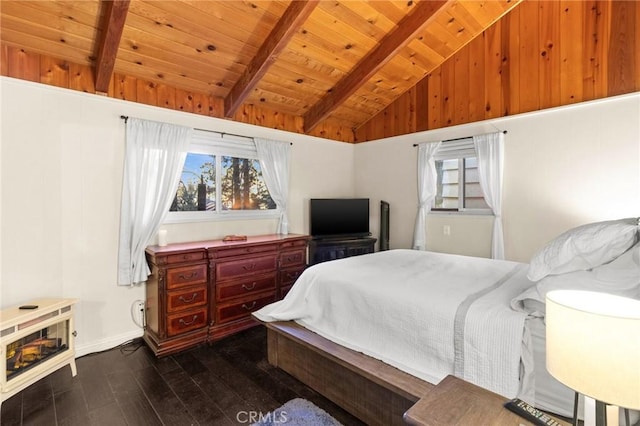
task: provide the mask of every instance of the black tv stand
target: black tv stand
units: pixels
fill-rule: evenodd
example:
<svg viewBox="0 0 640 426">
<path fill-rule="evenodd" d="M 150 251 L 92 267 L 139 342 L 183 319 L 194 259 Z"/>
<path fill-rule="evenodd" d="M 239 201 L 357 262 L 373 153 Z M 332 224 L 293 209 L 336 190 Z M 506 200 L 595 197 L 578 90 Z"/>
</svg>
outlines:
<svg viewBox="0 0 640 426">
<path fill-rule="evenodd" d="M 309 264 L 311 265 L 327 261 L 360 255 L 374 252 L 374 247 L 377 239 L 372 237 L 344 237 L 340 238 L 315 238 L 310 241 L 309 246 Z"/>
</svg>

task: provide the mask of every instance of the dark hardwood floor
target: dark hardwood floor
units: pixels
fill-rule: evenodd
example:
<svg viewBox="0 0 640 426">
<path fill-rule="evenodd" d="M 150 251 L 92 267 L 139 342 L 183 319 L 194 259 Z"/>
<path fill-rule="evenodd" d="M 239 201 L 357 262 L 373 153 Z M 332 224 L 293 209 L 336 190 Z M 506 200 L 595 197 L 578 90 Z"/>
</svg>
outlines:
<svg viewBox="0 0 640 426">
<path fill-rule="evenodd" d="M 28 425 L 64 426 L 71 425 L 222 425 L 251 424 L 247 421 L 249 413 L 266 413 L 297 397 L 305 398 L 323 409 L 346 426 L 363 424 L 356 419 L 314 391 L 282 371 L 270 366 L 266 359 L 266 331 L 261 325 L 209 345 L 205 345 L 173 356 L 157 359 L 141 341 L 100 353 L 87 355 L 77 359 L 78 375 L 72 379 L 70 368 L 66 366 L 36 383 L 2 403 L 0 421 L 1 426 Z"/>
</svg>

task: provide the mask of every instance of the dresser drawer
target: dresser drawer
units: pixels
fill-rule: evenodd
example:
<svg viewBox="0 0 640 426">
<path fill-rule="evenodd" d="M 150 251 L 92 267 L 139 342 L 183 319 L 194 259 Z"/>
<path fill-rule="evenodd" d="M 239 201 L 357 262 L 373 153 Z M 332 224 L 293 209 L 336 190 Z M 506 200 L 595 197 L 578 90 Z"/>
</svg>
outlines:
<svg viewBox="0 0 640 426">
<path fill-rule="evenodd" d="M 280 267 L 285 268 L 291 266 L 295 266 L 304 265 L 306 262 L 306 249 L 299 249 L 297 250 L 291 250 L 281 253 L 280 258 Z"/>
<path fill-rule="evenodd" d="M 172 264 L 190 262 L 195 261 L 202 260 L 206 258 L 206 252 L 202 250 L 195 252 L 185 252 L 177 254 L 168 255 L 166 259 L 167 264 Z"/>
<path fill-rule="evenodd" d="M 250 275 L 255 275 L 275 271 L 277 266 L 277 258 L 276 254 L 266 256 L 254 257 L 239 260 L 220 262 L 216 263 L 216 281 L 242 277 Z"/>
<path fill-rule="evenodd" d="M 287 250 L 293 248 L 302 248 L 306 250 L 307 244 L 307 240 L 305 239 L 296 239 L 298 240 L 287 241 L 280 244 L 280 249 L 283 250 Z"/>
<path fill-rule="evenodd" d="M 277 252 L 277 244 L 264 244 L 262 245 L 242 246 L 238 247 L 220 248 L 215 251 L 215 258 L 224 258 L 229 257 L 246 255 L 253 254 L 259 254 L 269 252 Z"/>
<path fill-rule="evenodd" d="M 170 289 L 186 285 L 191 285 L 201 283 L 206 283 L 207 279 L 207 264 L 197 264 L 199 265 L 194 265 L 177 268 L 171 268 L 167 269 L 167 288 Z"/>
<path fill-rule="evenodd" d="M 188 289 L 176 291 L 168 292 L 167 299 L 167 309 L 169 313 L 177 311 L 196 307 L 207 303 L 207 287 L 203 285 Z"/>
<path fill-rule="evenodd" d="M 237 302 L 222 304 L 218 304 L 216 307 L 216 321 L 218 324 L 230 321 L 249 316 L 253 312 L 275 301 L 276 299 L 275 290 L 267 293 L 262 293 L 254 298 L 248 298 Z"/>
<path fill-rule="evenodd" d="M 207 325 L 207 307 L 202 307 L 202 308 L 167 316 L 167 335 L 170 337 L 189 331 L 204 327 Z"/>
<path fill-rule="evenodd" d="M 269 275 L 257 277 L 253 279 L 242 279 L 216 285 L 216 300 L 220 302 L 236 297 L 245 296 L 249 294 L 263 292 L 269 290 L 275 290 L 276 286 L 276 273 L 270 273 Z"/>
<path fill-rule="evenodd" d="M 305 269 L 304 265 L 303 267 L 285 269 L 280 271 L 280 286 L 284 286 L 291 285 L 295 282 Z"/>
</svg>

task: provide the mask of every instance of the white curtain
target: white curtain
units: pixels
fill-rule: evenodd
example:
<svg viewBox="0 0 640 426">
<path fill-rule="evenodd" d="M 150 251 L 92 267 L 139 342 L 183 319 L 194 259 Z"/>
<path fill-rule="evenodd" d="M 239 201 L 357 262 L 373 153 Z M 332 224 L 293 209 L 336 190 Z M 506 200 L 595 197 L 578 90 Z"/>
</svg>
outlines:
<svg viewBox="0 0 640 426">
<path fill-rule="evenodd" d="M 434 155 L 440 147 L 441 142 L 423 143 L 418 145 L 418 197 L 419 205 L 415 224 L 414 233 L 413 249 L 418 250 L 426 250 L 426 217 L 431 207 L 431 201 L 435 198 L 437 189 L 437 175 L 435 165 Z"/>
<path fill-rule="evenodd" d="M 504 157 L 504 132 L 487 134 L 474 136 L 473 139 L 478 160 L 478 168 L 480 184 L 484 194 L 485 200 L 494 213 L 494 223 L 492 241 L 492 258 L 497 259 L 504 259 L 504 242 L 502 220 L 502 195 L 503 179 Z"/>
<path fill-rule="evenodd" d="M 287 205 L 289 189 L 290 149 L 290 143 L 258 138 L 254 138 L 260 164 L 267 188 L 272 198 L 281 212 L 278 226 L 277 233 L 287 235 L 289 227 L 287 212 Z"/>
<path fill-rule="evenodd" d="M 126 127 L 126 144 L 121 209 L 118 266 L 118 285 L 131 285 L 146 281 L 150 272 L 145 256 L 145 249 L 158 230 L 174 199 L 190 142 L 193 129 L 169 124 L 129 118 Z"/>
</svg>

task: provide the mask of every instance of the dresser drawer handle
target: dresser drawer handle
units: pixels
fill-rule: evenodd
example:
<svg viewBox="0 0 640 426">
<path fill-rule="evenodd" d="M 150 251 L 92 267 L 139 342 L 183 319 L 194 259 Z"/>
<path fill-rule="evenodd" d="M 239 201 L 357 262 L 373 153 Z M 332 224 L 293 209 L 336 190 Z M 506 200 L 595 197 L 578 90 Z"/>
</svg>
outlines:
<svg viewBox="0 0 640 426">
<path fill-rule="evenodd" d="M 293 256 L 289 256 L 287 257 L 287 261 L 291 262 L 292 261 L 296 261 L 300 259 L 300 255 L 295 255 Z"/>
<path fill-rule="evenodd" d="M 197 292 L 194 292 L 192 296 L 188 300 L 183 297 L 182 295 L 178 298 L 181 302 L 186 304 L 191 303 L 196 300 L 196 298 L 198 294 Z"/>
<path fill-rule="evenodd" d="M 250 285 L 252 286 L 247 286 L 246 284 L 242 284 L 242 288 L 246 290 L 247 291 L 253 290 L 256 286 L 256 282 L 254 282 Z"/>
<path fill-rule="evenodd" d="M 292 278 L 296 278 L 298 277 L 300 273 L 298 272 L 294 272 L 296 273 L 287 273 L 287 277 L 291 279 Z"/>
<path fill-rule="evenodd" d="M 243 268 L 245 271 L 249 271 L 253 270 L 256 266 L 256 264 L 254 263 L 250 264 L 252 265 L 247 265 L 243 266 Z"/>
<path fill-rule="evenodd" d="M 188 326 L 194 324 L 198 317 L 198 315 L 193 315 L 192 320 L 188 322 L 181 318 L 180 320 L 179 318 L 179 323 L 183 326 Z"/>
<path fill-rule="evenodd" d="M 191 259 L 191 255 L 190 254 L 186 254 L 184 255 L 183 256 L 183 260 L 187 260 Z"/>
<path fill-rule="evenodd" d="M 193 278 L 197 277 L 198 273 L 199 272 L 195 271 L 193 272 L 187 276 L 186 275 L 181 273 L 178 277 L 183 280 L 189 280 Z"/>
<path fill-rule="evenodd" d="M 247 304 L 242 304 L 242 308 L 244 308 L 246 310 L 250 310 L 254 308 L 256 304 L 256 301 L 253 301 L 250 306 L 246 305 Z"/>
</svg>

